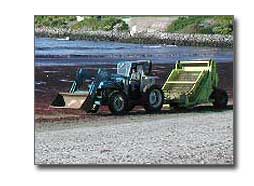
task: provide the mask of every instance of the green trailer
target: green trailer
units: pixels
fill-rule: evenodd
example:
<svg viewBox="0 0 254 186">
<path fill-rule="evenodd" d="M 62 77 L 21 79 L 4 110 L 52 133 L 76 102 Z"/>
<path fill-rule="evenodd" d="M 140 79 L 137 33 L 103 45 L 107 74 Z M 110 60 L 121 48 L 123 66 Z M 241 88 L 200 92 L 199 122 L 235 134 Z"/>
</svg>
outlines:
<svg viewBox="0 0 254 186">
<path fill-rule="evenodd" d="M 170 74 L 162 88 L 164 95 L 164 103 L 169 105 L 170 107 L 185 108 L 192 107 L 199 104 L 206 103 L 213 103 L 215 108 L 225 108 L 227 104 L 228 98 L 226 91 L 219 88 L 218 87 L 219 78 L 218 75 L 215 61 L 211 60 L 197 60 L 193 61 L 179 61 L 176 63 L 175 68 Z"/>
</svg>

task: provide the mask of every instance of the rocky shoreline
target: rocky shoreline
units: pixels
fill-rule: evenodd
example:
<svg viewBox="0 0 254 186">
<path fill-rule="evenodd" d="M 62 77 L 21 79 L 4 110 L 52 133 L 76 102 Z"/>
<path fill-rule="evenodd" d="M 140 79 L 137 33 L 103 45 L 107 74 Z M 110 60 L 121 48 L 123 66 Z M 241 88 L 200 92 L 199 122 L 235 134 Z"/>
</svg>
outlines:
<svg viewBox="0 0 254 186">
<path fill-rule="evenodd" d="M 217 35 L 195 34 L 168 33 L 162 32 L 139 32 L 135 33 L 115 31 L 89 31 L 85 30 L 75 31 L 70 29 L 58 28 L 49 28 L 43 27 L 41 28 L 35 28 L 35 37 L 63 38 L 69 37 L 70 40 L 86 40 L 109 41 L 113 41 L 133 43 L 146 44 L 164 44 L 168 45 L 189 46 L 200 46 L 223 47 L 233 47 L 234 41 L 233 36 L 229 35 Z"/>
</svg>

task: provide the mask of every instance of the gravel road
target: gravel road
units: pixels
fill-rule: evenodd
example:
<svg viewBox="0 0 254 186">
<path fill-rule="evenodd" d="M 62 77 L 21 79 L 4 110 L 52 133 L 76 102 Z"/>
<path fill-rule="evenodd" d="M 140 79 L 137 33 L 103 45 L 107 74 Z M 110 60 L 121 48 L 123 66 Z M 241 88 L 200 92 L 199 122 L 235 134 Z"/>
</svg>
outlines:
<svg viewBox="0 0 254 186">
<path fill-rule="evenodd" d="M 151 115 L 147 114 L 141 114 L 126 116 L 99 116 L 94 122 L 76 121 L 75 125 L 70 123 L 58 124 L 53 123 L 49 124 L 45 123 L 45 127 L 35 128 L 35 164 L 230 164 L 234 164 L 233 149 L 233 110 L 224 110 L 226 111 L 216 112 L 209 111 L 203 112 L 171 113 L 155 114 Z"/>
</svg>

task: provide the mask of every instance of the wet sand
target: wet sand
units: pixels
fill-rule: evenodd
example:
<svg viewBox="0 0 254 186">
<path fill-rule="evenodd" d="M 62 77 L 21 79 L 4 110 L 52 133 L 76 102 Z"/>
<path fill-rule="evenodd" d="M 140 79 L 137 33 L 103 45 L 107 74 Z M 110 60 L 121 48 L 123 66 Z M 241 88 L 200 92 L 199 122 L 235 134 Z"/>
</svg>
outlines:
<svg viewBox="0 0 254 186">
<path fill-rule="evenodd" d="M 60 109 L 52 109 L 48 107 L 57 94 L 59 92 L 68 91 L 74 79 L 76 70 L 80 68 L 80 67 L 88 69 L 91 73 L 91 75 L 95 75 L 99 67 L 107 68 L 109 70 L 113 72 L 115 71 L 115 65 L 88 65 L 86 66 L 63 66 L 39 67 L 35 67 L 35 121 L 36 125 L 40 125 L 44 122 L 55 122 L 59 121 L 82 120 L 88 120 L 94 118 L 92 114 L 86 114 L 83 110 Z M 221 63 L 217 64 L 219 72 L 220 83 L 220 87 L 226 90 L 229 96 L 229 101 L 232 106 L 233 102 L 233 63 Z M 153 71 L 160 79 L 158 83 L 162 86 L 169 74 L 174 67 L 174 64 L 153 64 Z M 109 114 L 108 107 L 102 107 L 99 112 L 99 115 L 103 113 Z M 134 109 L 134 112 L 142 112 L 143 108 L 138 107 Z"/>
</svg>

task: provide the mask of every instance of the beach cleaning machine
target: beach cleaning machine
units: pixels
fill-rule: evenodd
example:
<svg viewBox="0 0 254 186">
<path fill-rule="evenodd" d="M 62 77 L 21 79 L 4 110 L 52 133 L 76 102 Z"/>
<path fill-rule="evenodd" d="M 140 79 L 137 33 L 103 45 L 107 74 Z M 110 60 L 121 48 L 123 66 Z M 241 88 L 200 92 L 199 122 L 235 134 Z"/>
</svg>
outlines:
<svg viewBox="0 0 254 186">
<path fill-rule="evenodd" d="M 178 61 L 166 81 L 162 88 L 156 84 L 156 79 L 159 77 L 152 75 L 152 62 L 149 60 L 141 60 L 137 61 L 133 61 L 119 62 L 117 65 L 117 73 L 115 74 L 110 73 L 102 69 L 99 69 L 95 78 L 89 86 L 87 91 L 80 90 L 88 72 L 83 69 L 79 70 L 78 75 L 69 92 L 60 92 L 52 103 L 50 107 L 57 108 L 61 108 L 82 109 L 89 113 L 96 113 L 101 105 L 107 105 L 113 114 L 124 114 L 132 110 L 137 105 L 142 105 L 148 113 L 159 112 L 164 104 L 174 108 L 186 108 L 195 106 L 202 103 L 213 103 L 214 107 L 220 109 L 226 107 L 228 99 L 226 91 L 218 88 L 218 82 L 219 80 L 216 67 L 216 63 L 212 60 Z"/>
<path fill-rule="evenodd" d="M 170 74 L 162 88 L 165 98 L 164 103 L 168 104 L 172 107 L 192 107 L 199 104 L 206 103 L 213 103 L 215 108 L 225 108 L 227 104 L 228 98 L 226 91 L 218 88 L 219 79 L 218 75 L 215 61 L 211 60 L 200 60 L 196 61 L 178 61 L 175 66 L 175 68 Z"/>
</svg>

